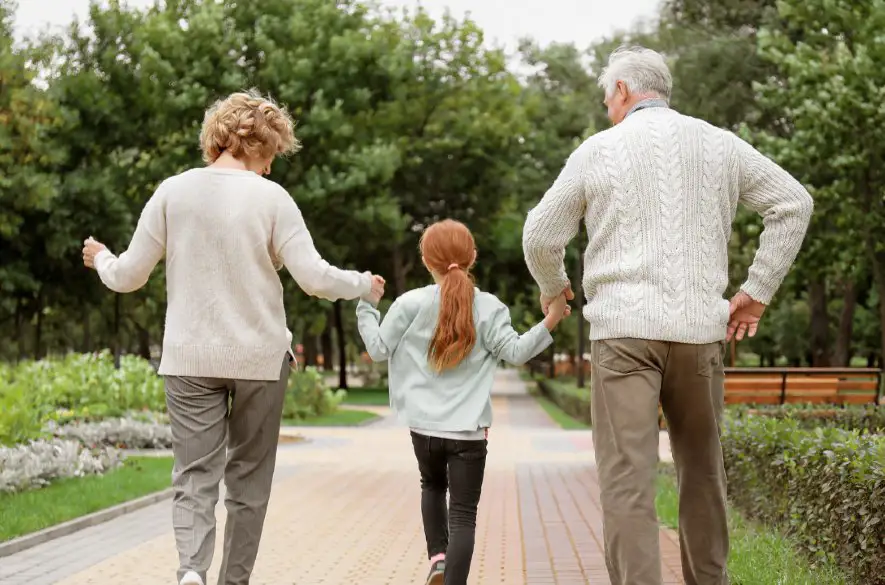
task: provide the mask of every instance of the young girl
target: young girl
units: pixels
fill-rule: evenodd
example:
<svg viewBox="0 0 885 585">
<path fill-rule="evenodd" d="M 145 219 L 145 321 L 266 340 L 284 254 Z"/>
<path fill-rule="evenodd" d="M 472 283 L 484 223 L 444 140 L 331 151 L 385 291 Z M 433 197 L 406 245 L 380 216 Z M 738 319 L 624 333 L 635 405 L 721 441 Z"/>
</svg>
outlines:
<svg viewBox="0 0 885 585">
<path fill-rule="evenodd" d="M 382 323 L 376 307 L 380 294 L 360 303 L 357 309 L 359 332 L 373 361 L 388 360 L 391 408 L 410 426 L 413 445 L 421 477 L 422 494 L 421 509 L 431 567 L 426 585 L 466 585 L 474 548 L 477 509 L 482 486 L 487 450 L 486 432 L 492 421 L 490 393 L 498 360 L 520 366 L 552 344 L 551 332 L 568 310 L 564 295 L 551 304 L 546 319 L 521 337 L 512 327 L 509 309 L 493 295 L 476 290 L 469 271 L 477 258 L 473 236 L 464 224 L 446 219 L 427 228 L 420 243 L 422 260 L 437 284 L 410 291 L 395 300 Z M 447 489 L 451 500 L 447 510 Z"/>
</svg>

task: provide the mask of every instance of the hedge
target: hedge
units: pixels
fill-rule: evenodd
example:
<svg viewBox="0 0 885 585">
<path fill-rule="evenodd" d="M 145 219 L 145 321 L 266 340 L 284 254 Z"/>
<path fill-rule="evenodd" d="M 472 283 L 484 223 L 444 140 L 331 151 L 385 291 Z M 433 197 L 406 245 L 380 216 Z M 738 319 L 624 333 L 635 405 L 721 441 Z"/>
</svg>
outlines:
<svg viewBox="0 0 885 585">
<path fill-rule="evenodd" d="M 730 499 L 745 515 L 782 528 L 811 558 L 826 558 L 838 565 L 857 582 L 870 585 L 885 585 L 885 441 L 885 436 L 868 434 L 834 428 L 804 429 L 797 419 L 750 415 L 726 417 L 722 438 Z"/>
<path fill-rule="evenodd" d="M 842 407 L 830 405 L 795 405 L 765 407 L 756 409 L 743 406 L 728 406 L 729 413 L 735 416 L 744 416 L 750 414 L 778 419 L 795 419 L 802 428 L 811 429 L 822 427 L 831 427 L 849 430 L 881 434 L 885 433 L 885 406 L 868 405 L 864 406 L 850 406 Z"/>
<path fill-rule="evenodd" d="M 544 395 L 572 417 L 592 426 L 591 406 L 589 388 L 579 388 L 575 385 L 551 379 L 538 379 L 539 388 Z"/>
</svg>

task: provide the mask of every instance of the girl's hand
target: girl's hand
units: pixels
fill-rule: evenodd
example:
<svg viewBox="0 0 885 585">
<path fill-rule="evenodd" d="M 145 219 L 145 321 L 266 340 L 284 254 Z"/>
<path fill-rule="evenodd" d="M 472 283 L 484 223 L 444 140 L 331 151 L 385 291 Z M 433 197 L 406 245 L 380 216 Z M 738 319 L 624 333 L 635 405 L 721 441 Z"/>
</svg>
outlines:
<svg viewBox="0 0 885 585">
<path fill-rule="evenodd" d="M 547 314 L 544 320 L 544 323 L 548 330 L 552 331 L 564 317 L 571 313 L 565 294 L 561 294 L 560 296 L 552 300 L 549 305 Z"/>
<path fill-rule="evenodd" d="M 372 304 L 377 306 L 385 291 L 385 279 L 378 275 L 372 275 L 372 282 L 370 294 L 365 299 Z"/>
<path fill-rule="evenodd" d="M 95 269 L 95 258 L 98 253 L 107 249 L 105 245 L 97 241 L 91 236 L 84 241 L 84 247 L 82 252 L 84 265 L 88 268 Z"/>
</svg>

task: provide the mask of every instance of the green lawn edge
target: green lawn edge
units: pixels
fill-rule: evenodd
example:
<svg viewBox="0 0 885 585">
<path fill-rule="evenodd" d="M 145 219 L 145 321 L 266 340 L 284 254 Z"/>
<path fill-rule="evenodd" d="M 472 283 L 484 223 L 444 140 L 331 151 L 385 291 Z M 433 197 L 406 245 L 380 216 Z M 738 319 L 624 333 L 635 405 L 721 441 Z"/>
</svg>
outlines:
<svg viewBox="0 0 885 585">
<path fill-rule="evenodd" d="M 172 457 L 128 457 L 122 466 L 103 475 L 94 475 L 59 480 L 44 488 L 11 494 L 0 494 L 0 542 L 6 541 L 158 492 L 170 487 L 173 462 Z"/>
<path fill-rule="evenodd" d="M 794 548 L 788 538 L 775 530 L 746 520 L 735 509 L 729 509 L 730 554 L 728 564 L 728 571 L 731 582 L 735 585 L 773 584 L 782 585 L 847 585 L 851 582 L 837 568 L 830 566 L 814 566 Z M 657 481 L 656 509 L 661 523 L 672 529 L 678 528 L 678 494 L 675 476 L 663 465 Z"/>
<path fill-rule="evenodd" d="M 351 409 L 339 409 L 333 413 L 309 418 L 301 420 L 284 419 L 282 425 L 288 427 L 322 427 L 326 426 L 337 427 L 359 426 L 374 420 L 380 418 L 377 414 L 368 411 Z"/>
<path fill-rule="evenodd" d="M 534 389 L 531 393 L 542 408 L 558 426 L 564 430 L 589 430 L 591 427 L 585 423 L 573 417 L 564 411 L 552 401 Z"/>
</svg>

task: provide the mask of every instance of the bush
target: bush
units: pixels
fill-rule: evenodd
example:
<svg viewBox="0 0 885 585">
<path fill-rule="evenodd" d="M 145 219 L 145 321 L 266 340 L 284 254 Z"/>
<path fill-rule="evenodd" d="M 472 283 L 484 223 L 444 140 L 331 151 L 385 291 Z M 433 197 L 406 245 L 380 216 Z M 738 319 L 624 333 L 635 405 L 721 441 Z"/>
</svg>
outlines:
<svg viewBox="0 0 885 585">
<path fill-rule="evenodd" d="M 131 411 L 165 411 L 165 399 L 162 378 L 158 376 L 148 361 L 135 356 L 122 356 L 120 370 L 114 368 L 113 358 L 107 351 L 99 354 L 71 354 L 63 358 L 24 362 L 17 365 L 0 367 L 0 444 L 16 444 L 41 437 L 45 424 L 50 421 L 60 424 L 74 420 L 94 421 L 110 417 L 120 417 Z"/>
<path fill-rule="evenodd" d="M 858 582 L 871 585 L 885 585 L 885 479 L 885 437 L 834 428 L 804 429 L 797 419 L 750 415 L 726 417 L 722 441 L 731 499 L 747 515 L 783 528 L 812 558 L 827 559 L 837 564 Z"/>
<path fill-rule="evenodd" d="M 0 447 L 0 492 L 12 493 L 42 487 L 57 479 L 102 474 L 120 465 L 122 460 L 119 452 L 112 448 L 104 447 L 93 449 L 86 448 L 80 442 L 55 439 L 50 441 L 38 441 L 10 448 Z"/>
<path fill-rule="evenodd" d="M 880 434 L 885 434 L 885 406 L 868 405 L 839 407 L 830 405 L 798 405 L 798 404 L 759 408 L 755 409 L 747 407 L 729 407 L 729 412 L 736 416 L 745 416 L 750 414 L 778 419 L 792 419 L 797 421 L 800 427 L 807 429 L 812 429 L 820 427 L 835 428 Z"/>
<path fill-rule="evenodd" d="M 590 394 L 589 388 L 578 388 L 575 384 L 557 380 L 540 378 L 538 382 L 541 392 L 561 409 L 572 417 L 587 424 L 592 425 Z"/>
<path fill-rule="evenodd" d="M 172 433 L 167 415 L 151 413 L 142 413 L 135 415 L 95 422 L 75 422 L 59 427 L 51 422 L 48 429 L 57 439 L 74 440 L 89 448 L 107 446 L 122 449 L 167 449 L 172 447 Z"/>
<path fill-rule="evenodd" d="M 302 420 L 306 418 L 325 415 L 333 413 L 346 395 L 345 391 L 334 391 L 327 387 L 321 374 L 314 367 L 309 367 L 294 373 L 290 376 L 284 403 L 283 418 L 290 420 Z"/>
</svg>

